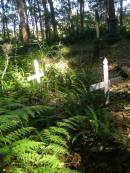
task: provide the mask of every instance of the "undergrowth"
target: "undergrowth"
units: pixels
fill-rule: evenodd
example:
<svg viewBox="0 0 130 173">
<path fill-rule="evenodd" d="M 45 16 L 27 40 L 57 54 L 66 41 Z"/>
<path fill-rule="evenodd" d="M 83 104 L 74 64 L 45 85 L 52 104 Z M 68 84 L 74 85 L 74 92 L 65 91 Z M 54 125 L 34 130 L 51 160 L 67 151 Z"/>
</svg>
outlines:
<svg viewBox="0 0 130 173">
<path fill-rule="evenodd" d="M 69 155 L 73 154 L 73 150 L 71 150 L 71 146 L 78 141 L 78 144 L 88 143 L 89 140 L 95 140 L 100 139 L 100 145 L 103 145 L 103 142 L 108 139 L 116 142 L 122 144 L 122 141 L 120 135 L 118 135 L 116 131 L 111 130 L 111 124 L 110 113 L 107 117 L 107 113 L 108 112 L 104 113 L 105 119 L 100 119 L 96 113 L 90 108 L 88 108 L 90 114 L 72 116 L 68 117 L 62 116 L 61 117 L 54 115 L 54 110 L 55 108 L 50 105 L 48 106 L 40 105 L 26 106 L 22 103 L 17 102 L 13 102 L 13 100 L 8 100 L 8 98 L 2 98 L 0 103 L 1 107 L 0 124 L 0 150 L 1 172 L 17 173 L 21 172 L 25 173 L 46 172 L 50 173 L 51 172 L 67 173 L 72 172 L 78 172 L 78 170 L 72 170 L 66 166 L 71 162 L 71 165 L 75 165 L 69 159 Z M 42 124 L 39 125 L 39 119 Z M 102 143 L 100 138 L 102 138 Z"/>
<path fill-rule="evenodd" d="M 104 107 L 105 98 L 103 92 L 101 91 L 90 92 L 90 85 L 97 81 L 97 74 L 92 74 L 91 71 L 81 68 L 77 70 L 72 70 L 59 52 L 60 44 L 56 47 L 51 47 L 51 50 L 46 44 L 46 47 L 40 45 L 40 54 L 38 50 L 40 67 L 44 73 L 44 76 L 39 85 L 36 80 L 28 82 L 27 77 L 33 74 L 32 55 L 28 55 L 28 59 L 25 58 L 21 59 L 22 65 L 19 66 L 21 60 L 16 57 L 10 63 L 3 80 L 1 80 L 0 105 L 0 172 L 13 173 L 74 173 L 83 172 L 80 163 L 82 162 L 82 158 L 77 161 L 73 160 L 74 155 L 79 153 L 81 149 L 85 147 L 89 148 L 93 147 L 89 144 L 94 144 L 97 150 L 105 150 L 109 140 L 121 146 L 125 144 L 122 138 L 114 128 L 113 130 L 112 122 L 113 124 L 112 115 Z M 58 49 L 58 53 L 54 50 Z M 76 162 L 79 162 L 78 167 Z M 48 66 L 46 65 L 49 60 Z"/>
</svg>

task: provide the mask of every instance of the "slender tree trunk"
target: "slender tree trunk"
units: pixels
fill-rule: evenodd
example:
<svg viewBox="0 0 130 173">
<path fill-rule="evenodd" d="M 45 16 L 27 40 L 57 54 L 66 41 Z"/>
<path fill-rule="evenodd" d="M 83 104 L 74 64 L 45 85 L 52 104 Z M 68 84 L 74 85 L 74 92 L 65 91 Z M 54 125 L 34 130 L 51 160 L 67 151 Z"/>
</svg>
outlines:
<svg viewBox="0 0 130 173">
<path fill-rule="evenodd" d="M 98 40 L 100 38 L 100 34 L 99 21 L 99 15 L 98 10 L 95 10 L 95 15 L 96 29 L 96 36 Z"/>
<path fill-rule="evenodd" d="M 76 29 L 78 35 L 79 33 L 79 29 L 80 31 L 79 26 L 79 13 L 77 8 L 77 14 L 76 25 Z"/>
<path fill-rule="evenodd" d="M 20 29 L 22 34 L 22 38 L 24 46 L 27 47 L 29 43 L 29 28 L 26 17 L 25 10 L 25 6 L 23 5 L 25 5 L 23 0 L 17 0 L 17 6 L 19 11 L 20 23 Z"/>
<path fill-rule="evenodd" d="M 99 58 L 100 54 L 101 44 L 102 46 L 102 40 L 100 38 L 100 28 L 99 23 L 100 25 L 99 21 L 100 22 L 98 10 L 96 8 L 95 12 L 95 16 L 96 30 L 96 38 L 94 42 L 94 45 L 93 58 L 97 57 L 95 58 Z"/>
<path fill-rule="evenodd" d="M 47 7 L 47 6 L 46 2 L 47 4 L 46 0 L 42 0 L 44 10 L 44 14 L 45 26 L 45 31 L 46 39 L 49 39 L 50 35 L 50 31 L 49 22 L 49 13 Z"/>
<path fill-rule="evenodd" d="M 36 38 L 39 39 L 39 35 L 38 24 L 37 14 L 36 9 L 37 4 L 35 2 L 34 4 L 34 18 L 36 31 L 35 34 Z"/>
<path fill-rule="evenodd" d="M 10 36 L 8 26 L 8 22 L 6 20 L 6 31 L 8 40 L 10 40 Z"/>
<path fill-rule="evenodd" d="M 82 33 L 84 30 L 84 0 L 79 0 L 80 6 L 80 29 Z"/>
<path fill-rule="evenodd" d="M 123 0 L 120 0 L 120 25 L 122 28 L 123 24 Z"/>
<path fill-rule="evenodd" d="M 33 30 L 32 28 L 32 35 L 35 36 L 35 27 L 34 18 L 34 14 L 33 9 L 34 9 L 32 5 L 33 4 L 33 0 L 28 0 L 29 8 L 30 6 L 29 10 L 31 18 L 31 22 Z"/>
<path fill-rule="evenodd" d="M 28 13 L 27 6 L 26 2 L 28 1 L 24 0 L 23 0 L 24 4 L 25 17 L 27 25 L 29 26 L 29 18 Z"/>
<path fill-rule="evenodd" d="M 53 28 L 53 34 L 55 38 L 58 36 L 57 30 L 57 26 L 55 16 L 55 12 L 53 4 L 53 1 L 52 0 L 48 0 L 50 6 L 51 14 L 51 20 Z"/>
<path fill-rule="evenodd" d="M 36 15 L 34 15 L 35 26 L 36 30 L 35 29 L 34 35 L 35 35 L 37 39 L 39 39 L 39 35 L 38 24 Z"/>
<path fill-rule="evenodd" d="M 14 37 L 15 39 L 17 34 L 16 31 L 16 19 L 14 17 L 13 24 L 13 29 Z"/>
<path fill-rule="evenodd" d="M 68 25 L 69 29 L 69 36 L 71 33 L 71 17 L 72 13 L 71 8 L 71 4 L 70 0 L 68 0 L 68 23 L 69 27 Z"/>
<path fill-rule="evenodd" d="M 110 34 L 113 35 L 116 33 L 117 25 L 117 20 L 115 14 L 114 0 L 107 0 L 107 4 L 108 14 L 108 25 Z"/>
<path fill-rule="evenodd" d="M 41 33 L 42 41 L 44 38 L 44 33 L 43 28 L 43 24 L 42 19 L 43 21 L 42 16 L 40 6 L 38 0 L 37 1 L 36 0 L 37 4 L 39 15 L 39 21 Z"/>
<path fill-rule="evenodd" d="M 1 4 L 2 14 L 2 34 L 3 40 L 6 40 L 6 32 L 5 19 L 5 9 L 4 0 L 1 0 Z"/>
</svg>

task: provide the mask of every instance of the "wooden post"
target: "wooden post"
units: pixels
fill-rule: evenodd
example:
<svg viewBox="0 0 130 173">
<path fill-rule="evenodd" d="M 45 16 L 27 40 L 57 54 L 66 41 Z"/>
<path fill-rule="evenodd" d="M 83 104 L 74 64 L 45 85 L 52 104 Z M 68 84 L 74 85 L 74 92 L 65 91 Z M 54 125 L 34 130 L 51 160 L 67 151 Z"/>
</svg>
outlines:
<svg viewBox="0 0 130 173">
<path fill-rule="evenodd" d="M 109 104 L 109 74 L 108 65 L 108 61 L 106 57 L 103 61 L 103 65 L 104 79 L 104 87 L 105 87 L 104 91 L 106 99 L 105 103 L 106 105 Z"/>
</svg>

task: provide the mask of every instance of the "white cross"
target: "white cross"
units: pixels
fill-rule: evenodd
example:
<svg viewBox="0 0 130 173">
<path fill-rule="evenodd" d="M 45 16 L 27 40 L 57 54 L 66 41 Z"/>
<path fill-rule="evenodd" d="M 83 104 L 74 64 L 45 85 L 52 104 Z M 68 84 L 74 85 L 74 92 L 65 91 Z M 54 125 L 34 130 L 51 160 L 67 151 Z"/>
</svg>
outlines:
<svg viewBox="0 0 130 173">
<path fill-rule="evenodd" d="M 26 79 L 29 81 L 36 79 L 39 84 L 41 81 L 41 79 L 40 79 L 43 75 L 44 77 L 44 73 L 40 71 L 39 64 L 37 60 L 34 60 L 34 62 L 35 74 L 31 76 L 30 76 Z"/>
<path fill-rule="evenodd" d="M 103 61 L 103 69 L 104 81 L 94 84 L 90 86 L 90 91 L 92 91 L 104 88 L 104 92 L 106 97 L 106 101 L 105 103 L 106 105 L 109 104 L 109 95 L 110 85 L 119 83 L 120 82 L 123 80 L 121 76 L 120 78 L 120 76 L 115 78 L 109 79 L 109 73 L 108 64 L 108 60 L 105 58 Z"/>
</svg>

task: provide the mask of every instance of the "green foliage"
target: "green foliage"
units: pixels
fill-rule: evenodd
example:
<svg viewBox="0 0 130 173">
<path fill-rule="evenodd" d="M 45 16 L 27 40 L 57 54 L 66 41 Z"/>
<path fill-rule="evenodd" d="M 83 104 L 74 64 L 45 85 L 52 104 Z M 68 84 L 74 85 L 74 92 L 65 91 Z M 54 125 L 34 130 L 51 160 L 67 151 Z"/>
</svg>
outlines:
<svg viewBox="0 0 130 173">
<path fill-rule="evenodd" d="M 1 145 L 0 153 L 3 157 L 2 161 L 1 170 L 3 173 L 5 169 L 7 173 L 8 172 L 39 172 L 37 171 L 44 172 L 56 172 L 52 170 L 59 170 L 59 172 L 66 172 L 71 171 L 65 167 L 63 156 L 65 155 L 69 155 L 68 147 L 66 142 L 70 140 L 70 135 L 67 129 L 61 127 L 55 126 L 51 126 L 50 128 L 46 129 L 42 132 L 36 131 L 34 127 L 30 127 L 28 126 L 31 121 L 37 117 L 44 116 L 44 113 L 48 112 L 51 109 L 47 106 L 36 105 L 34 106 L 26 106 L 22 104 L 16 103 L 9 103 L 5 105 L 1 101 L 1 104 L 5 109 L 4 115 L 0 115 L 0 147 Z M 6 168 L 9 164 L 9 169 Z M 3 170 L 2 167 L 5 167 Z M 26 124 L 25 122 L 26 119 Z"/>
<path fill-rule="evenodd" d="M 99 78 L 97 74 L 92 74 L 91 71 L 82 68 L 73 70 L 68 67 L 66 71 L 59 70 L 56 66 L 60 66 L 60 62 L 62 63 L 67 62 L 63 58 L 59 47 L 54 46 L 53 48 L 43 43 L 44 47 L 40 45 L 40 51 L 34 51 L 38 56 L 42 70 L 44 71 L 44 78 L 41 79 L 41 83 L 39 84 L 35 81 L 27 82 L 26 78 L 34 73 L 33 71 L 33 67 L 30 63 L 34 57 L 34 55 L 28 55 L 28 59 L 19 60 L 20 54 L 16 62 L 12 60 L 8 72 L 5 76 L 5 80 L 2 84 L 0 99 L 0 159 L 1 163 L 0 168 L 0 172 L 19 173 L 37 173 L 41 172 L 50 173 L 77 173 L 75 166 L 73 171 L 68 165 L 74 164 L 69 160 L 69 156 L 80 146 L 85 145 L 85 147 L 89 147 L 89 143 L 95 141 L 96 144 L 95 149 L 100 145 L 105 148 L 105 143 L 109 140 L 119 144 L 124 142 L 112 126 L 112 117 L 106 109 L 103 109 L 105 99 L 103 92 L 99 91 L 90 92 L 90 85 L 96 82 Z M 53 62 L 49 68 L 45 68 L 46 63 L 44 58 L 49 58 L 53 60 Z M 18 69 L 14 71 L 14 66 L 12 66 L 17 64 Z M 21 72 L 19 68 L 21 62 Z M 58 60 L 62 57 L 62 61 Z"/>
</svg>

